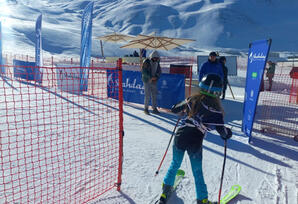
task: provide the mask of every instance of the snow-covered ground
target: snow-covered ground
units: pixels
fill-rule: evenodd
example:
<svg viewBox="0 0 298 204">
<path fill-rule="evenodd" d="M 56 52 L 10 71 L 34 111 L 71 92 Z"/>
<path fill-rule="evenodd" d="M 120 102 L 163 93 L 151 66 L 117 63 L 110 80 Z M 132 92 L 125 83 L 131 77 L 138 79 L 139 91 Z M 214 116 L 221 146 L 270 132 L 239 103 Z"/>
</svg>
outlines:
<svg viewBox="0 0 298 204">
<path fill-rule="evenodd" d="M 225 119 L 227 126 L 232 127 L 233 136 L 228 142 L 227 158 L 223 186 L 223 195 L 227 192 L 232 185 L 237 184 L 242 185 L 242 192 L 230 203 L 283 204 L 297 204 L 298 194 L 298 144 L 291 137 L 280 137 L 272 135 L 253 133 L 252 144 L 248 144 L 247 138 L 241 131 L 243 96 L 244 91 L 239 88 L 231 87 L 237 96 L 235 101 L 227 89 L 227 99 L 222 102 L 226 112 Z M 160 162 L 164 153 L 178 117 L 163 111 L 160 116 L 152 114 L 149 116 L 143 114 L 143 106 L 127 104 L 124 107 L 124 128 L 125 132 L 124 143 L 124 151 L 123 180 L 120 192 L 114 191 L 110 191 L 91 203 L 106 204 L 118 203 L 137 204 L 149 204 L 156 200 L 161 191 L 161 183 L 170 164 L 172 154 L 170 149 L 158 176 L 154 176 Z M 223 160 L 224 142 L 216 132 L 210 132 L 206 137 L 203 144 L 203 169 L 210 199 L 215 201 L 218 197 L 218 193 Z M 195 188 L 189 159 L 186 155 L 181 168 L 186 171 L 186 176 L 169 202 L 171 204 L 190 204 L 195 203 Z"/>
<path fill-rule="evenodd" d="M 75 170 L 75 175 L 82 175 L 91 178 L 99 176 L 99 174 L 84 174 L 91 166 L 81 166 L 81 161 L 85 160 L 82 156 L 86 153 L 91 162 L 96 150 L 101 156 L 99 142 L 90 143 L 89 138 L 79 133 L 77 127 L 83 128 L 87 135 L 93 131 L 89 123 L 81 123 L 81 121 L 92 120 L 100 122 L 92 112 L 112 111 L 108 106 L 103 106 L 78 96 L 64 93 L 58 90 L 51 91 L 34 89 L 9 79 L 2 78 L 0 91 L 9 98 L 1 98 L 1 110 L 4 111 L 8 108 L 15 107 L 7 120 L 13 119 L 17 121 L 19 137 L 6 138 L 1 135 L 3 152 L 2 157 L 5 165 L 2 170 L 4 174 L 10 175 L 12 168 L 20 178 L 25 178 L 30 188 L 32 178 L 27 176 L 33 174 L 35 179 L 41 179 L 42 186 L 60 186 L 59 189 L 68 188 L 72 185 L 70 178 L 72 174 L 70 170 Z M 243 85 L 245 72 L 239 71 L 237 77 L 229 78 L 236 100 L 232 99 L 231 93 L 227 89 L 227 98 L 223 102 L 227 126 L 232 128 L 233 136 L 228 142 L 227 160 L 223 185 L 223 195 L 227 192 L 232 185 L 237 184 L 242 185 L 242 192 L 230 203 L 263 203 L 292 204 L 297 203 L 298 195 L 298 144 L 290 137 L 283 137 L 270 134 L 253 133 L 252 143 L 248 145 L 248 139 L 241 131 L 244 89 Z M 172 153 L 171 148 L 158 175 L 154 176 L 164 153 L 177 120 L 177 116 L 161 109 L 161 115 L 144 115 L 142 105 L 124 103 L 124 158 L 121 191 L 119 192 L 113 189 L 88 203 L 93 204 L 148 204 L 154 202 L 161 192 L 161 184 L 171 160 Z M 223 161 L 223 141 L 215 131 L 207 134 L 203 144 L 203 168 L 210 199 L 215 201 L 218 197 L 219 183 Z M 45 135 L 52 135 L 50 141 L 46 136 L 43 140 L 38 139 L 38 149 L 50 148 L 54 151 L 66 152 L 66 155 L 54 155 L 55 165 L 47 164 L 40 169 L 35 167 L 33 172 L 26 171 L 26 175 L 14 165 L 21 165 L 17 161 L 24 162 L 26 169 L 32 168 L 30 161 L 39 163 L 39 157 L 33 157 L 30 145 L 25 148 L 29 148 L 29 152 L 24 155 L 25 160 L 23 161 L 21 155 L 17 157 L 13 156 L 7 157 L 7 150 L 16 148 L 18 153 L 27 152 L 22 148 L 23 142 L 27 140 L 23 133 L 28 133 L 29 137 L 32 131 Z M 192 204 L 195 200 L 195 188 L 189 158 L 186 156 L 181 167 L 186 172 L 186 176 L 168 204 Z M 71 145 L 78 145 L 76 140 L 69 140 L 68 131 L 72 132 L 72 127 L 74 136 L 84 142 L 79 145 L 84 154 L 83 155 Z M 1 127 L 2 133 L 14 130 L 12 125 L 9 131 L 4 120 Z M 57 123 L 57 129 L 62 125 L 63 129 L 58 129 L 60 137 L 47 130 L 57 132 L 52 126 Z M 65 179 L 62 172 L 57 172 L 56 165 L 65 169 Z M 42 151 L 37 154 L 47 158 L 48 153 Z M 50 176 L 54 174 L 62 176 L 58 180 Z M 69 163 L 64 160 L 60 161 L 62 157 L 71 158 Z M 7 117 L 8 113 L 2 112 L 0 117 Z M 34 111 L 39 102 L 42 108 Z M 35 133 L 28 141 L 35 141 Z M 37 114 L 41 114 L 43 120 L 38 120 Z M 54 189 L 44 189 L 44 193 L 50 192 Z M 65 150 L 59 143 L 67 145 Z M 10 181 L 11 177 L 5 177 L 5 181 Z M 51 140 L 56 140 L 57 144 L 52 144 Z M 12 160 L 11 166 L 9 164 L 8 157 Z M 64 195 L 73 194 L 71 190 Z M 34 129 L 25 128 L 33 125 Z M 29 192 L 24 192 L 23 195 L 29 195 Z M 92 143 L 92 149 L 87 145 Z M 104 160 L 109 163 L 109 157 Z M 74 119 L 67 119 L 73 115 Z M 99 171 L 106 170 L 99 167 Z M 60 195 L 60 191 L 53 191 Z M 25 91 L 20 96 L 20 91 Z M 12 146 L 7 145 L 12 141 Z M 9 183 L 14 186 L 19 184 Z M 40 126 L 34 126 L 35 122 Z M 79 183 L 73 183 L 78 187 Z M 95 131 L 100 133 L 101 129 Z M 22 100 L 22 104 L 17 103 Z M 21 118 L 17 117 L 21 113 Z M 117 155 L 117 150 L 113 150 Z M 89 185 L 93 184 L 94 180 Z"/>
<path fill-rule="evenodd" d="M 217 51 L 235 54 L 247 51 L 248 45 L 251 41 L 267 38 L 272 38 L 272 51 L 297 52 L 298 4 L 295 0 L 261 0 L 241 1 L 233 0 L 198 0 L 194 1 L 184 0 L 168 0 L 161 2 L 157 0 L 101 0 L 94 3 L 93 38 L 115 31 L 133 35 L 150 33 L 156 31 L 157 35 L 197 39 L 196 42 L 188 44 L 170 52 L 164 52 L 165 55 L 184 55 L 195 56 L 201 52 L 207 53 L 212 49 Z M 223 195 L 227 192 L 231 185 L 238 184 L 242 186 L 242 192 L 230 203 L 298 204 L 298 143 L 289 137 L 283 137 L 270 134 L 253 133 L 252 143 L 248 144 L 248 140 L 241 131 L 242 113 L 244 93 L 245 73 L 239 72 L 239 76 L 231 78 L 230 82 L 236 99 L 232 100 L 231 93 L 227 89 L 227 98 L 223 102 L 226 114 L 225 119 L 227 126 L 232 127 L 234 135 L 228 142 L 227 160 L 223 186 Z M 89 203 L 96 204 L 149 204 L 156 200 L 161 191 L 161 183 L 170 163 L 172 154 L 170 149 L 158 176 L 154 176 L 165 150 L 177 120 L 177 116 L 162 110 L 160 115 L 144 115 L 142 105 L 124 104 L 124 159 L 121 191 L 111 190 Z M 39 14 L 43 13 L 43 44 L 44 54 L 48 54 L 78 57 L 80 49 L 80 30 L 82 10 L 90 2 L 83 0 L 72 1 L 50 0 L 39 1 L 27 0 L 0 0 L 0 19 L 2 23 L 2 48 L 5 52 L 9 51 L 15 54 L 34 55 L 35 21 Z M 223 159 L 223 140 L 214 132 L 210 132 L 204 140 L 204 173 L 211 201 L 217 199 Z M 186 154 L 181 168 L 186 171 L 186 176 L 171 199 L 169 204 L 193 204 L 195 199 L 195 189 L 189 160 Z M 119 49 L 119 44 L 104 43 L 104 49 L 107 56 L 121 56 L 132 53 L 132 49 Z M 92 56 L 99 56 L 100 51 L 99 42 L 93 39 Z M 2 79 L 0 85 L 6 87 L 6 93 L 19 92 Z M 1 110 L 5 109 L 4 96 L 1 92 Z M 25 93 L 45 93 L 27 89 Z M 72 120 L 70 126 L 66 125 L 65 130 L 76 125 Z M 73 107 L 64 100 L 63 100 L 65 107 Z M 84 116 L 80 110 L 77 115 Z M 52 177 L 54 186 L 56 181 Z M 15 83 L 16 88 L 21 86 Z M 69 150 L 75 153 L 70 146 Z M 6 167 L 1 167 L 4 172 Z M 29 192 L 24 192 L 25 197 Z"/>
<path fill-rule="evenodd" d="M 232 128 L 234 134 L 231 140 L 228 141 L 228 157 L 225 172 L 223 194 L 226 193 L 233 184 L 238 184 L 242 186 L 242 190 L 240 194 L 232 203 L 297 203 L 298 195 L 298 144 L 290 137 L 284 137 L 267 134 L 253 133 L 252 143 L 248 144 L 247 138 L 241 131 L 242 115 L 244 94 L 245 74 L 245 70 L 238 70 L 238 77 L 230 77 L 230 81 L 236 100 L 233 100 L 230 91 L 227 89 L 227 99 L 222 102 L 226 113 L 225 120 L 228 126 Z M 177 120 L 176 116 L 165 111 L 160 115 L 151 114 L 150 116 L 143 114 L 143 107 L 139 105 L 126 104 L 124 110 L 124 128 L 125 132 L 124 145 L 123 183 L 121 192 L 109 192 L 101 198 L 90 203 L 152 203 L 161 192 L 161 183 L 171 160 L 171 151 L 169 152 L 158 176 L 154 176 L 165 150 Z M 204 173 L 210 197 L 213 201 L 217 199 L 223 159 L 223 141 L 215 131 L 207 134 L 204 144 Z M 179 203 L 194 203 L 195 197 L 194 181 L 192 175 L 190 163 L 188 157 L 186 156 L 181 168 L 186 171 L 186 177 L 178 188 L 176 193 L 170 203 L 174 204 Z"/>
</svg>

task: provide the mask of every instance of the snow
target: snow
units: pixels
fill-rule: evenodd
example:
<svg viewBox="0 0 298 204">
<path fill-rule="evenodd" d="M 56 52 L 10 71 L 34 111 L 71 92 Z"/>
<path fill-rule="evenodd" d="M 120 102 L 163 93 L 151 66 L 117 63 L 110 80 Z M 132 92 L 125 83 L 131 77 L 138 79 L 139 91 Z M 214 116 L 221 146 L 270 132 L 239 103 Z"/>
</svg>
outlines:
<svg viewBox="0 0 298 204">
<path fill-rule="evenodd" d="M 241 131 L 242 112 L 243 102 L 243 88 L 237 88 L 231 86 L 236 96 L 241 96 L 234 100 L 227 89 L 227 99 L 222 102 L 225 110 L 225 121 L 228 127 L 232 127 L 233 136 L 228 142 L 227 158 L 223 186 L 223 194 L 227 193 L 230 187 L 235 184 L 242 185 L 242 190 L 232 203 L 246 204 L 247 203 L 293 203 L 297 202 L 298 186 L 298 175 L 297 171 L 298 165 L 297 159 L 298 152 L 297 143 L 291 137 L 278 137 L 273 135 L 269 135 L 256 133 L 253 134 L 252 144 L 248 144 L 248 139 Z M 152 114 L 148 116 L 143 113 L 143 107 L 127 103 L 124 107 L 124 159 L 121 192 L 110 191 L 91 203 L 105 204 L 118 203 L 136 204 L 151 203 L 157 199 L 161 192 L 161 186 L 163 179 L 170 164 L 172 154 L 170 149 L 158 175 L 155 174 L 166 148 L 177 120 L 177 116 L 163 111 L 160 116 Z M 216 132 L 208 133 L 203 143 L 203 169 L 206 183 L 208 188 L 209 196 L 210 200 L 216 200 L 218 196 L 219 185 L 223 161 L 224 142 Z M 187 153 L 181 167 L 186 172 L 186 176 L 178 187 L 176 192 L 170 200 L 169 204 L 188 204 L 195 203 L 195 188 L 190 163 Z"/>
<path fill-rule="evenodd" d="M 225 0 L 196 1 L 182 0 L 166 0 L 161 3 L 157 0 L 99 0 L 94 3 L 93 38 L 115 31 L 125 34 L 146 34 L 156 31 L 158 35 L 196 39 L 196 42 L 185 45 L 170 52 L 163 52 L 167 55 L 179 55 L 183 54 L 194 56 L 201 52 L 205 53 L 213 49 L 228 53 L 239 53 L 247 51 L 248 45 L 251 41 L 267 38 L 273 38 L 272 51 L 297 52 L 298 2 L 293 0 L 282 1 L 278 0 L 255 0 L 247 1 Z M 298 203 L 298 143 L 289 137 L 283 137 L 270 134 L 253 133 L 252 143 L 248 145 L 248 139 L 241 131 L 243 101 L 244 95 L 245 71 L 240 70 L 237 77 L 229 78 L 236 99 L 234 101 L 228 89 L 226 99 L 222 102 L 226 112 L 225 119 L 228 127 L 232 127 L 234 135 L 228 142 L 227 159 L 223 187 L 223 195 L 227 192 L 232 185 L 237 184 L 243 186 L 240 194 L 231 204 L 261 203 L 268 204 L 274 203 L 291 204 Z M 111 190 L 89 203 L 95 204 L 138 204 L 151 203 L 156 200 L 161 191 L 161 184 L 171 160 L 172 152 L 170 148 L 158 176 L 154 176 L 168 143 L 178 117 L 163 110 L 160 115 L 144 115 L 142 105 L 124 103 L 124 158 L 121 191 Z M 2 23 L 3 41 L 3 51 L 10 51 L 15 54 L 34 55 L 34 28 L 36 19 L 42 12 L 43 16 L 43 43 L 44 53 L 65 56 L 78 56 L 80 49 L 80 28 L 82 11 L 89 1 L 79 0 L 74 1 L 48 0 L 39 1 L 27 0 L 0 0 L 0 19 Z M 223 141 L 216 132 L 210 132 L 204 140 L 203 157 L 204 173 L 210 200 L 217 200 L 223 157 Z M 186 171 L 186 176 L 171 199 L 169 204 L 193 204 L 195 199 L 195 189 L 189 159 L 186 155 L 181 167 Z M 119 49 L 119 44 L 104 43 L 105 55 L 110 56 L 121 56 L 134 51 L 130 49 Z M 99 56 L 99 42 L 93 39 L 92 56 Z M 14 87 L 2 82 L 12 91 L 18 93 Z M 162 21 L 155 16 L 163 17 Z"/>
<path fill-rule="evenodd" d="M 295 203 L 297 199 L 298 187 L 297 158 L 298 152 L 297 143 L 290 137 L 284 137 L 266 133 L 253 133 L 252 143 L 248 145 L 248 139 L 241 131 L 244 87 L 243 83 L 245 71 L 239 70 L 237 77 L 231 77 L 230 81 L 236 100 L 232 99 L 231 93 L 227 89 L 227 96 L 223 103 L 225 111 L 225 121 L 228 127 L 232 128 L 233 136 L 228 142 L 227 158 L 223 186 L 223 194 L 227 193 L 231 185 L 238 184 L 242 186 L 242 191 L 232 203 L 269 203 Z M 172 154 L 171 147 L 168 153 L 158 175 L 155 174 L 167 146 L 178 117 L 162 109 L 160 115 L 152 114 L 148 116 L 143 113 L 143 105 L 124 103 L 124 158 L 121 191 L 117 192 L 115 188 L 88 203 L 91 204 L 134 204 L 151 203 L 156 200 L 161 192 L 161 185 L 166 172 L 170 164 Z M 14 95 L 13 101 L 10 97 L 10 103 L 4 104 L 5 100 L 0 103 L 3 111 L 7 107 L 16 107 L 13 119 L 22 123 L 19 128 L 24 128 L 24 133 L 30 130 L 25 128 L 33 125 L 26 122 L 26 118 L 17 118 L 19 110 L 24 117 L 34 112 L 30 104 L 24 104 L 19 108 L 18 104 L 12 102 L 17 101 L 20 96 L 24 102 L 28 96 L 34 108 L 36 106 L 34 98 L 42 105 L 51 104 L 44 107 L 42 112 L 47 112 L 51 115 L 47 116 L 42 114 L 43 122 L 35 119 L 37 113 L 30 115 L 30 121 L 34 120 L 39 124 L 45 125 L 35 126 L 30 131 L 46 134 L 46 130 L 52 130 L 53 122 L 60 123 L 67 135 L 67 130 L 71 131 L 77 125 L 83 126 L 75 117 L 79 116 L 79 120 L 84 120 L 92 115 L 92 121 L 100 122 L 92 112 L 103 108 L 98 103 L 88 102 L 88 106 L 93 107 L 91 112 L 77 104 L 89 99 L 79 98 L 57 90 L 53 90 L 55 94 L 47 99 L 46 90 L 32 89 L 15 81 L 4 81 L 0 83 L 5 86 L 5 94 Z M 206 183 L 208 187 L 209 197 L 212 201 L 217 199 L 223 160 L 223 141 L 216 132 L 213 131 L 207 134 L 203 144 L 203 169 Z M 168 204 L 194 203 L 195 197 L 195 189 L 190 162 L 186 155 L 181 167 L 187 173 Z M 73 160 L 69 165 L 76 161 L 76 154 L 80 155 L 80 161 L 84 160 L 79 151 L 73 151 L 73 146 L 78 144 L 76 140 L 63 141 L 63 137 L 58 137 L 52 134 L 53 139 L 69 145 L 64 146 L 63 152 L 71 152 Z M 74 110 L 75 120 L 65 120 L 59 116 L 60 112 Z M 94 143 L 93 147 L 82 151 L 90 151 L 88 155 L 94 155 L 94 150 L 99 151 L 100 145 Z M 51 177 L 47 177 L 47 186 L 62 185 Z M 63 160 L 60 165 L 58 157 L 54 157 L 56 164 L 70 170 L 78 167 L 69 168 Z M 71 172 L 67 171 L 68 173 L 65 178 L 65 186 L 69 186 Z M 34 171 L 35 177 L 43 178 L 43 169 L 40 174 Z M 3 148 L 7 148 L 7 140 L 2 136 Z M 92 127 L 86 123 L 86 128 L 92 132 Z M 17 141 L 26 141 L 25 138 L 19 137 Z M 64 195 L 70 195 L 75 192 L 67 191 Z M 30 169 L 31 163 L 23 164 Z M 28 156 L 27 160 L 33 158 L 25 153 L 24 157 Z M 49 175 L 54 169 L 47 169 Z M 50 116 L 56 121 L 48 121 Z M 81 141 L 89 137 L 82 136 Z M 24 94 L 18 95 L 22 89 Z M 72 102 L 66 99 L 72 97 Z M 40 155 L 47 155 L 40 151 Z M 56 104 L 62 104 L 61 108 Z M 5 130 L 8 127 L 0 127 Z M 11 137 L 9 141 L 15 141 Z M 22 147 L 21 142 L 17 146 Z M 80 134 L 75 137 L 81 138 Z M 107 100 L 102 103 L 109 103 Z M 31 97 L 30 93 L 34 93 Z M 56 146 L 55 148 L 63 148 Z"/>
</svg>

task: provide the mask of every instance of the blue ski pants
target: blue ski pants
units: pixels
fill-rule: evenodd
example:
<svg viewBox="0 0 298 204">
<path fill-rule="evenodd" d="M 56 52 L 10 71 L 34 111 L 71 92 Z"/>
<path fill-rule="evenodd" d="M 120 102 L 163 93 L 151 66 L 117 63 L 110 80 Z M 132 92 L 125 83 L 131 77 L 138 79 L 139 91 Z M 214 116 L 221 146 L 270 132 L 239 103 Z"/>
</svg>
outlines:
<svg viewBox="0 0 298 204">
<path fill-rule="evenodd" d="M 207 187 L 204 180 L 202 168 L 202 148 L 198 151 L 193 153 L 194 152 L 188 152 L 188 153 L 190 160 L 193 174 L 195 182 L 196 192 L 197 199 L 202 200 L 209 197 L 208 196 Z M 173 146 L 173 156 L 171 164 L 164 179 L 164 184 L 172 186 L 174 185 L 175 177 L 177 172 L 181 165 L 184 155 L 185 151 L 177 148 L 174 144 Z"/>
</svg>

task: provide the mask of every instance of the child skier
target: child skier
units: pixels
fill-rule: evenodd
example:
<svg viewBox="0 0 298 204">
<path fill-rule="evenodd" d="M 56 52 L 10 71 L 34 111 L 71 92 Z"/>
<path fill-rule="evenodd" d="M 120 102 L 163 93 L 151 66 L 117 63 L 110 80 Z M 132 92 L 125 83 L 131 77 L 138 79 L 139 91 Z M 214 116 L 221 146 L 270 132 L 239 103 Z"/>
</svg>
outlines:
<svg viewBox="0 0 298 204">
<path fill-rule="evenodd" d="M 218 202 L 210 202 L 208 199 L 208 194 L 206 185 L 204 180 L 202 168 L 202 145 L 203 139 L 207 131 L 215 128 L 220 135 L 224 140 L 229 139 L 232 135 L 231 129 L 225 127 L 223 119 L 223 111 L 219 97 L 222 91 L 222 82 L 221 77 L 215 74 L 208 74 L 204 76 L 199 84 L 200 92 L 191 96 L 184 101 L 173 106 L 171 111 L 175 113 L 181 113 L 186 112 L 186 116 L 182 119 L 178 129 L 175 134 L 173 149 L 173 158 L 163 182 L 163 191 L 158 204 L 162 204 L 166 203 L 169 196 L 171 194 L 175 179 L 176 173 L 180 167 L 184 156 L 185 151 L 187 151 L 191 162 L 192 170 L 195 181 L 197 204 L 213 204 Z"/>
</svg>

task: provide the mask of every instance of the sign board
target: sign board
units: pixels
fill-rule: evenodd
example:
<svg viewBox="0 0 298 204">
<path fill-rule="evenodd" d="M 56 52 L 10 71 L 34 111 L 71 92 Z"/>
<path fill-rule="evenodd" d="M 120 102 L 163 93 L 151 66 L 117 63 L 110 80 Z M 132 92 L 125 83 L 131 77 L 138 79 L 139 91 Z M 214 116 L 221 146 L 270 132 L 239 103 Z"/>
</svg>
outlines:
<svg viewBox="0 0 298 204">
<path fill-rule="evenodd" d="M 80 69 L 76 68 L 72 68 L 72 65 L 56 65 L 57 69 L 56 68 L 57 80 L 57 85 L 60 90 L 67 92 L 79 94 L 80 93 L 80 89 L 81 77 Z"/>
<path fill-rule="evenodd" d="M 185 76 L 181 74 L 162 74 L 158 82 L 158 90 L 157 103 L 158 107 L 167 108 L 169 109 L 173 105 L 185 99 Z M 123 100 L 129 102 L 144 104 L 144 85 L 141 79 L 141 72 L 131 71 L 127 71 L 123 70 L 122 72 L 123 80 L 122 78 L 123 96 Z M 118 71 L 112 70 L 108 70 L 107 73 L 108 84 L 107 85 L 108 93 L 108 97 L 117 99 L 119 94 L 118 93 Z"/>
</svg>

